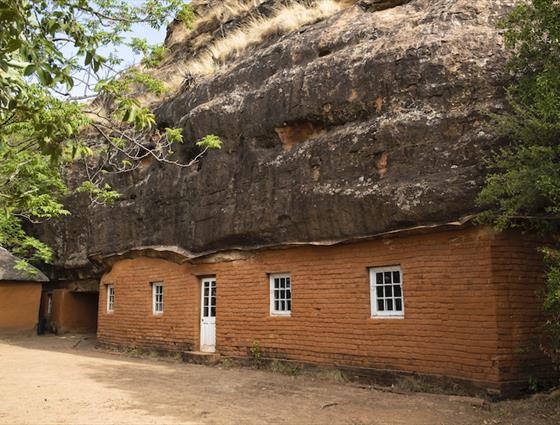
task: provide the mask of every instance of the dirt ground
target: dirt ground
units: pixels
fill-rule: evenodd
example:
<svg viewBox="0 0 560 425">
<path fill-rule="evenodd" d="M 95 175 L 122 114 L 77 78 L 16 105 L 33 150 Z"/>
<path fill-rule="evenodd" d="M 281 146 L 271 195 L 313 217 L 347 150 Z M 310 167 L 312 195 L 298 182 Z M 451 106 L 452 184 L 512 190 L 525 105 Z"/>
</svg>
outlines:
<svg viewBox="0 0 560 425">
<path fill-rule="evenodd" d="M 86 339 L 82 337 L 29 336 L 16 338 L 0 337 L 0 424 L 135 424 L 293 424 L 420 425 L 515 424 L 560 425 L 560 400 L 544 399 L 501 402 L 483 406 L 475 406 L 471 402 L 444 395 L 416 394 L 399 394 L 374 390 L 313 375 L 289 376 L 278 373 L 234 367 L 192 365 L 169 359 L 137 358 L 95 349 L 93 336 Z"/>
</svg>

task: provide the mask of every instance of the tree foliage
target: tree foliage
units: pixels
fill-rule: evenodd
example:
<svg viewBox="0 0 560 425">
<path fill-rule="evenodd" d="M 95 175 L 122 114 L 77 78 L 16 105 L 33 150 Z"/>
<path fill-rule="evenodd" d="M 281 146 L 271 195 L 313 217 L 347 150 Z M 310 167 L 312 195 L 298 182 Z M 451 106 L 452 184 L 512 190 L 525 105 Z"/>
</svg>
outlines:
<svg viewBox="0 0 560 425">
<path fill-rule="evenodd" d="M 546 292 L 544 296 L 544 308 L 548 312 L 547 337 L 542 348 L 560 365 L 560 253 L 559 248 L 560 202 L 560 4 L 557 0 L 532 0 L 518 5 L 502 23 L 505 33 L 506 45 L 513 50 L 509 66 L 515 77 L 515 81 L 507 90 L 511 111 L 497 117 L 498 123 L 511 142 L 509 146 L 500 150 L 494 158 L 485 186 L 479 196 L 479 203 L 488 209 L 481 216 L 482 220 L 493 223 L 500 230 L 515 227 L 519 227 L 539 232 L 552 242 L 543 250 L 549 266 Z"/>
<path fill-rule="evenodd" d="M 61 202 L 63 196 L 68 192 L 60 176 L 60 170 L 51 164 L 49 159 L 43 155 L 32 152 L 4 148 L 0 150 L 0 246 L 10 247 L 15 255 L 32 260 L 49 261 L 52 255 L 51 251 L 45 244 L 26 234 L 22 225 L 23 220 L 32 222 L 43 219 L 60 217 L 68 214 Z"/>
<path fill-rule="evenodd" d="M 196 16 L 193 7 L 189 4 L 187 3 L 183 5 L 181 9 L 177 15 L 177 19 L 183 23 L 187 29 L 191 29 L 194 27 L 194 23 Z"/>
<path fill-rule="evenodd" d="M 124 0 L 0 0 L 0 245 L 26 258 L 49 261 L 52 254 L 48 248 L 25 232 L 25 223 L 60 217 L 67 214 L 61 201 L 69 192 L 61 175 L 78 161 L 85 170 L 86 179 L 78 190 L 88 192 L 94 203 L 115 200 L 118 196 L 105 181 L 108 173 L 130 172 L 138 166 L 138 161 L 149 156 L 158 161 L 179 166 L 188 166 L 174 157 L 173 144 L 183 142 L 181 129 L 157 129 L 154 114 L 138 100 L 140 93 L 150 93 L 158 97 L 166 94 L 167 86 L 147 71 L 159 65 L 166 55 L 166 47 L 149 45 L 144 39 L 126 37 L 139 24 L 159 28 L 179 13 L 186 25 L 191 25 L 194 18 L 191 7 L 182 0 L 146 0 L 133 2 Z M 115 52 L 124 44 L 142 56 L 142 61 L 135 66 L 127 67 Z M 221 146 L 220 140 L 208 139 L 208 143 L 202 142 L 203 151 Z"/>
</svg>

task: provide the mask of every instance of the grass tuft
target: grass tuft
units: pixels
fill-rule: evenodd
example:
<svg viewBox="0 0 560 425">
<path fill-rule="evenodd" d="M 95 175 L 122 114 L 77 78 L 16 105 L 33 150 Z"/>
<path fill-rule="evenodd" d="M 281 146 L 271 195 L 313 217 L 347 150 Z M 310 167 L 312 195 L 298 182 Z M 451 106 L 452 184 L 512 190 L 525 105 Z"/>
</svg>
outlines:
<svg viewBox="0 0 560 425">
<path fill-rule="evenodd" d="M 332 15 L 346 7 L 337 0 L 319 0 L 308 3 L 295 3 L 279 6 L 270 17 L 254 17 L 241 27 L 208 46 L 206 51 L 193 60 L 187 62 L 186 67 L 192 75 L 208 75 L 215 72 L 233 58 L 237 57 L 249 47 L 260 43 L 272 36 L 288 33 L 308 24 L 316 22 Z M 219 9 L 227 10 L 229 2 L 226 2 Z M 246 7 L 251 8 L 249 4 L 239 4 L 237 8 Z M 239 13 L 238 9 L 230 13 Z"/>
<path fill-rule="evenodd" d="M 195 29 L 226 23 L 236 17 L 249 12 L 252 8 L 257 7 L 268 0 L 223 0 L 222 2 L 208 10 L 205 14 L 195 21 Z"/>
<path fill-rule="evenodd" d="M 299 374 L 300 368 L 296 364 L 292 364 L 288 362 L 279 360 L 273 360 L 269 366 L 269 370 L 275 373 L 291 376 L 295 376 Z"/>
</svg>

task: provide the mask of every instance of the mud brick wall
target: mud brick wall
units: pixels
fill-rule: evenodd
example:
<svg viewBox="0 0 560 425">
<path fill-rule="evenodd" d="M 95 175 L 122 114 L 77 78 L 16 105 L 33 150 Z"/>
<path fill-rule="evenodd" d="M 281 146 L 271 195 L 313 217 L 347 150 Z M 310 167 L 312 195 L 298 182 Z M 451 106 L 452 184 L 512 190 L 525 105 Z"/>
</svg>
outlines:
<svg viewBox="0 0 560 425">
<path fill-rule="evenodd" d="M 332 365 L 336 364 L 370 368 L 440 375 L 477 382 L 484 385 L 525 378 L 525 361 L 514 354 L 537 332 L 536 327 L 542 320 L 537 291 L 543 284 L 543 266 L 534 241 L 527 242 L 518 236 L 498 236 L 486 228 L 464 229 L 327 247 L 300 247 L 247 253 L 242 259 L 215 263 L 180 265 L 160 259 L 139 258 L 119 261 L 101 281 L 98 337 L 102 343 L 169 349 L 199 349 L 200 276 L 215 275 L 217 279 L 217 352 L 229 356 L 246 356 L 253 342 L 258 341 L 265 356 Z M 371 318 L 369 268 L 396 265 L 402 268 L 405 306 L 405 319 Z M 292 317 L 270 317 L 268 273 L 290 272 L 292 281 Z M 165 285 L 165 307 L 163 316 L 153 316 L 151 283 L 160 281 Z M 115 284 L 114 313 L 106 313 L 106 291 L 104 285 Z"/>
<path fill-rule="evenodd" d="M 37 325 L 42 283 L 33 282 L 26 282 L 0 281 L 0 334 L 7 333 L 16 333 L 33 331 Z"/>
<path fill-rule="evenodd" d="M 95 333 L 97 326 L 98 298 L 98 294 L 89 292 L 76 292 L 65 289 L 56 289 L 52 291 L 52 315 L 48 318 L 48 326 L 58 334 L 71 333 Z M 48 300 L 46 293 L 43 299 L 43 313 L 46 318 L 46 312 Z"/>
<path fill-rule="evenodd" d="M 142 258 L 119 262 L 113 268 L 111 272 L 103 277 L 100 290 L 98 337 L 101 342 L 111 344 L 156 349 L 179 350 L 190 350 L 197 349 L 199 318 L 200 289 L 198 285 L 199 279 L 190 272 L 185 265 L 181 266 L 171 262 L 157 259 Z M 152 283 L 164 282 L 164 313 L 160 315 L 153 315 L 152 296 Z M 107 313 L 107 283 L 115 286 L 115 298 L 113 312 Z"/>
<path fill-rule="evenodd" d="M 549 376 L 551 369 L 549 361 L 544 357 L 539 347 L 542 338 L 541 331 L 543 323 L 542 298 L 543 285 L 538 283 L 544 281 L 545 275 L 543 264 L 543 257 L 539 250 L 543 242 L 533 237 L 518 238 L 514 233 L 499 234 L 492 242 L 492 268 L 493 280 L 498 289 L 497 308 L 498 348 L 496 359 L 500 374 L 503 380 L 525 379 Z"/>
</svg>

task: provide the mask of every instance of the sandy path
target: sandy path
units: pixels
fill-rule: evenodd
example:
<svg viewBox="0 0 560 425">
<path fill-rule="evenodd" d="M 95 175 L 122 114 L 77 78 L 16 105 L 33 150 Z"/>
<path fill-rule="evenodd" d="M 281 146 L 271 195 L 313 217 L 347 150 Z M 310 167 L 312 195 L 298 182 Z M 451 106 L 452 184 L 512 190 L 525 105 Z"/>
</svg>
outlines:
<svg viewBox="0 0 560 425">
<path fill-rule="evenodd" d="M 292 377 L 261 371 L 235 368 L 227 369 L 148 359 L 135 359 L 95 350 L 91 341 L 81 342 L 76 349 L 71 347 L 78 341 L 75 337 L 63 338 L 50 336 L 9 339 L 0 338 L 0 424 L 296 424 L 402 424 L 411 425 L 511 423 L 501 417 L 497 423 L 494 410 L 508 412 L 512 409 L 497 405 L 492 410 L 476 408 L 467 403 L 450 400 L 448 396 L 414 394 L 404 395 L 382 392 L 300 376 Z M 539 421 L 530 423 L 553 424 L 546 415 Z"/>
</svg>

